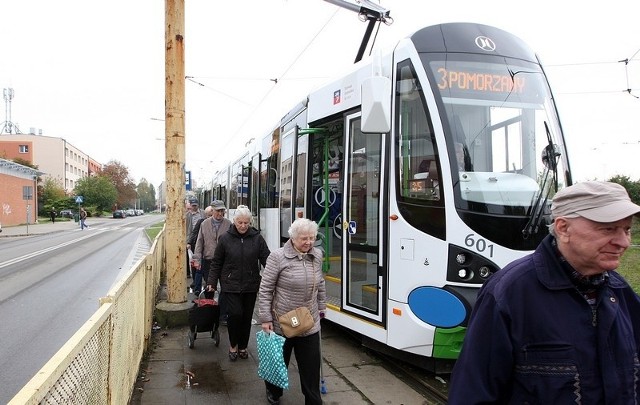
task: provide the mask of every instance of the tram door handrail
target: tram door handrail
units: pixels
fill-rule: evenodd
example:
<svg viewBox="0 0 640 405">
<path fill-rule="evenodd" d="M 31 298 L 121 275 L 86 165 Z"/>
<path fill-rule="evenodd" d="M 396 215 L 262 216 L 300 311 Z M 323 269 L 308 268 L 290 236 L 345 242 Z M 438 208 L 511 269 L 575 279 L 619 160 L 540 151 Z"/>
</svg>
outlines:
<svg viewBox="0 0 640 405">
<path fill-rule="evenodd" d="M 328 166 L 329 158 L 329 140 L 327 136 L 324 137 L 323 154 L 324 155 L 323 162 L 323 191 L 325 196 L 323 204 L 323 212 L 317 224 L 324 227 L 322 246 L 324 251 L 323 258 L 323 272 L 328 274 L 330 259 L 328 254 L 329 232 L 329 191 L 329 170 Z M 298 129 L 298 135 L 312 134 L 325 135 L 327 131 L 326 128 L 307 128 L 307 129 Z"/>
</svg>

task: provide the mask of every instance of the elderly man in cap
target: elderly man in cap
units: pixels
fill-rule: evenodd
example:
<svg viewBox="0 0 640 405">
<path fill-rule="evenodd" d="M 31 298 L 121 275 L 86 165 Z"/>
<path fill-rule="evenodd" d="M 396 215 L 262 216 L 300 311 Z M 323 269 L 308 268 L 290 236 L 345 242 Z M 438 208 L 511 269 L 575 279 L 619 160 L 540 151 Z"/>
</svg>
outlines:
<svg viewBox="0 0 640 405">
<path fill-rule="evenodd" d="M 198 294 L 201 290 L 202 286 L 202 279 L 207 280 L 212 259 L 220 236 L 227 232 L 232 224 L 230 220 L 224 217 L 226 209 L 223 201 L 219 200 L 215 200 L 211 202 L 212 216 L 204 220 L 201 224 L 195 244 L 193 258 L 194 266 L 196 270 L 194 281 L 195 283 L 194 294 Z"/>
<path fill-rule="evenodd" d="M 190 243 L 190 238 L 194 228 L 200 219 L 206 218 L 206 215 L 203 209 L 199 208 L 199 204 L 198 200 L 194 197 L 189 197 L 188 201 L 189 205 L 187 211 L 185 215 L 186 235 L 186 246 L 188 253 L 186 260 L 186 266 L 187 277 L 192 277 L 190 269 L 190 263 L 192 252 L 193 247 Z"/>
<path fill-rule="evenodd" d="M 632 217 L 640 212 L 640 206 L 632 203 L 625 189 L 616 183 L 589 181 L 567 187 L 557 193 L 552 201 L 550 233 L 532 254 L 515 261 L 491 277 L 482 288 L 472 314 L 460 356 L 453 370 L 449 393 L 449 404 L 640 404 L 640 298 L 616 270 L 622 255 L 629 246 Z"/>
</svg>

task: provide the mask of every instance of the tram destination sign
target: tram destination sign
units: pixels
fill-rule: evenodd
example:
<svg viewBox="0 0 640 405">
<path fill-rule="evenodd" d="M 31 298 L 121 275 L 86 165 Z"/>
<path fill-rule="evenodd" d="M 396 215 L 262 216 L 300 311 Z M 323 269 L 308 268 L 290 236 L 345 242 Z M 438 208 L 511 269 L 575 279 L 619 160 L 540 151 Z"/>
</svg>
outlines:
<svg viewBox="0 0 640 405">
<path fill-rule="evenodd" d="M 516 97 L 522 101 L 540 103 L 540 85 L 538 72 L 529 70 L 525 71 L 521 70 L 513 72 L 507 70 L 503 64 L 500 70 L 486 68 L 481 65 L 477 66 L 459 66 L 455 64 L 440 66 L 432 66 L 436 79 L 436 84 L 442 95 L 446 95 L 450 97 L 488 99 L 504 99 L 507 95 Z"/>
</svg>

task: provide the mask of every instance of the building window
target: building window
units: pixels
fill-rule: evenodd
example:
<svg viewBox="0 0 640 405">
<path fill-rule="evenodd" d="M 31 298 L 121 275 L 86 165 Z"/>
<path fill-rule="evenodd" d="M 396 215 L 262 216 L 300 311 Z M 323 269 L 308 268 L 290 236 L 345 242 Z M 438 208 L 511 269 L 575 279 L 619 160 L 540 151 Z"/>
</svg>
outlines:
<svg viewBox="0 0 640 405">
<path fill-rule="evenodd" d="M 28 145 L 19 145 L 19 153 L 28 153 L 29 151 Z"/>
</svg>

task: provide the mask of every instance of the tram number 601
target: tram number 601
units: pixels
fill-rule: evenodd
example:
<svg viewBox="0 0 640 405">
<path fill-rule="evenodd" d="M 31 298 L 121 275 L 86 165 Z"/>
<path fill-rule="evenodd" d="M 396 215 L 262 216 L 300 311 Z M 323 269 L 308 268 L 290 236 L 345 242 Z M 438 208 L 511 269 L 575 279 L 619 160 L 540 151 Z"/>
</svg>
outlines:
<svg viewBox="0 0 640 405">
<path fill-rule="evenodd" d="M 465 244 L 467 247 L 472 248 L 481 253 L 483 253 L 488 249 L 489 257 L 493 257 L 493 252 L 494 244 L 487 244 L 486 240 L 482 238 L 475 239 L 475 234 L 468 234 L 465 238 Z"/>
</svg>

